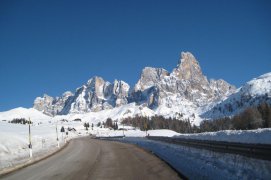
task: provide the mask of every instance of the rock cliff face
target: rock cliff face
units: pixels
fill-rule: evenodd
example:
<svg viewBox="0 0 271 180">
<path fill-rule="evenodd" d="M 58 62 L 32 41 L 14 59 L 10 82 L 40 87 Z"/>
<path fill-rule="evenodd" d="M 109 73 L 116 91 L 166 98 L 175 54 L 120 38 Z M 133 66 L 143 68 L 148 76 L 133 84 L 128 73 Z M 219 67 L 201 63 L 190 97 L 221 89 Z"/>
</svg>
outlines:
<svg viewBox="0 0 271 180">
<path fill-rule="evenodd" d="M 112 83 L 106 81 L 99 77 L 93 77 L 84 85 L 76 89 L 75 93 L 67 92 L 63 94 L 61 98 L 54 98 L 44 94 L 44 98 L 38 97 L 34 102 L 34 108 L 45 113 L 53 116 L 57 114 L 79 113 L 90 112 L 94 112 L 121 106 L 129 103 L 136 102 L 138 105 L 147 107 L 153 110 L 161 111 L 165 108 L 173 108 L 178 107 L 176 111 L 180 111 L 184 108 L 190 106 L 194 109 L 220 100 L 231 94 L 237 89 L 223 80 L 208 80 L 203 74 L 199 64 L 195 57 L 190 52 L 182 52 L 181 56 L 176 68 L 170 73 L 166 70 L 162 68 L 157 68 L 147 67 L 143 69 L 140 78 L 134 87 L 130 90 L 130 86 L 123 81 L 116 80 Z"/>
<path fill-rule="evenodd" d="M 46 94 L 45 93 L 43 97 L 37 97 L 34 102 L 34 108 L 38 110 L 43 112 L 45 114 L 52 116 L 56 115 L 61 113 L 62 110 L 65 106 L 68 101 L 73 97 L 73 93 L 72 93 L 69 91 L 68 91 L 64 93 L 63 94 L 61 97 L 56 97 L 56 98 L 49 96 Z"/>
</svg>

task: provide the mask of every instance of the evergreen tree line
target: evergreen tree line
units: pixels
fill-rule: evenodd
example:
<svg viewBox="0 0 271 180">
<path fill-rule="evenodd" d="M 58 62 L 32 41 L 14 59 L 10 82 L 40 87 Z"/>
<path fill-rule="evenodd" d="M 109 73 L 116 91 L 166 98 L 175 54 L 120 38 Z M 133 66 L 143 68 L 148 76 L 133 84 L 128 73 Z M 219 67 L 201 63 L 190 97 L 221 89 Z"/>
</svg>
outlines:
<svg viewBox="0 0 271 180">
<path fill-rule="evenodd" d="M 27 120 L 24 118 L 15 118 L 12 120 L 7 122 L 10 122 L 8 123 L 21 124 L 32 124 L 32 122 L 28 120 Z"/>
<path fill-rule="evenodd" d="M 133 118 L 129 117 L 122 120 L 122 124 L 123 123 L 130 126 L 137 127 L 144 131 L 154 129 L 168 129 L 173 130 L 180 133 L 190 133 L 211 132 L 223 130 L 247 130 L 261 128 L 267 128 L 271 127 L 271 107 L 268 103 L 263 103 L 256 107 L 251 107 L 247 109 L 241 113 L 231 118 L 227 117 L 214 120 L 205 120 L 201 122 L 200 126 L 191 125 L 189 118 L 184 120 L 180 120 L 173 118 L 165 118 L 162 116 L 156 116 L 148 118 L 149 117 L 141 117 L 137 116 Z"/>
<path fill-rule="evenodd" d="M 154 129 L 170 129 L 180 133 L 189 133 L 194 132 L 195 126 L 191 126 L 189 119 L 181 120 L 180 120 L 173 118 L 166 118 L 162 116 L 147 117 L 143 117 L 137 116 L 133 118 L 129 117 L 122 120 L 122 124 L 123 122 L 126 126 L 127 125 L 140 128 L 142 131 Z"/>
<path fill-rule="evenodd" d="M 87 123 L 85 122 L 83 126 L 84 126 L 87 131 L 90 126 L 89 123 Z"/>
<path fill-rule="evenodd" d="M 198 132 L 206 132 L 224 130 L 248 130 L 260 128 L 270 128 L 271 126 L 271 107 L 268 103 L 263 103 L 256 107 L 250 107 L 241 113 L 232 117 L 232 118 L 227 117 L 214 120 L 213 121 L 207 120 L 202 121 L 199 128 Z"/>
<path fill-rule="evenodd" d="M 107 118 L 106 122 L 105 123 L 103 122 L 104 127 L 109 128 L 113 128 L 115 130 L 119 129 L 118 128 L 118 126 L 117 122 L 113 122 L 113 120 L 111 118 Z"/>
</svg>

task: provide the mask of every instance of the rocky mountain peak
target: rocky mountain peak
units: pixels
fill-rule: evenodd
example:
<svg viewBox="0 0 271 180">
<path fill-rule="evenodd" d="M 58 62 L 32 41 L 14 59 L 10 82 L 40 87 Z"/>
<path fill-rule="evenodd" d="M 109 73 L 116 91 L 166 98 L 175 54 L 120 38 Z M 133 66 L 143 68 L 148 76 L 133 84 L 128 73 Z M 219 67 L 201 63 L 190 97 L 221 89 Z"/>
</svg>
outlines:
<svg viewBox="0 0 271 180">
<path fill-rule="evenodd" d="M 181 52 L 180 60 L 179 63 L 182 63 L 184 61 L 191 61 L 195 63 L 199 63 L 198 62 L 192 53 L 188 52 Z"/>
<path fill-rule="evenodd" d="M 87 87 L 97 88 L 106 82 L 103 80 L 103 78 L 96 76 L 94 76 L 94 77 L 88 80 L 86 84 Z"/>
<path fill-rule="evenodd" d="M 139 104 L 145 103 L 149 107 L 154 109 L 165 103 L 168 108 L 172 107 L 174 103 L 178 104 L 179 101 L 186 100 L 197 106 L 201 106 L 213 101 L 216 101 L 232 93 L 235 89 L 235 87 L 222 80 L 214 81 L 213 79 L 210 83 L 208 80 L 203 74 L 200 66 L 197 60 L 192 53 L 188 52 L 182 52 L 179 62 L 176 68 L 170 74 L 165 70 L 161 68 L 155 68 L 147 67 L 143 69 L 139 80 L 135 86 L 134 90 L 131 94 L 131 101 L 135 101 Z"/>
<path fill-rule="evenodd" d="M 67 91 L 63 93 L 62 96 L 62 97 L 66 97 L 73 96 L 73 93 L 71 91 Z"/>
<path fill-rule="evenodd" d="M 115 99 L 115 104 L 117 107 L 128 103 L 128 100 L 127 99 L 129 95 L 129 91 L 130 87 L 126 82 L 119 80 L 121 81 L 115 80 L 113 86 L 113 90 L 112 90 L 113 92 L 112 93 L 114 97 L 116 100 Z"/>
<path fill-rule="evenodd" d="M 162 68 L 145 67 L 142 71 L 139 80 L 131 91 L 129 84 L 117 79 L 112 83 L 105 81 L 102 77 L 95 76 L 87 81 L 84 85 L 76 89 L 75 93 L 66 92 L 60 97 L 55 98 L 45 95 L 36 99 L 34 103 L 34 108 L 52 116 L 59 114 L 79 113 L 94 112 L 121 106 L 131 102 L 141 106 L 145 106 L 151 109 L 156 110 L 160 108 L 161 110 L 174 108 L 179 114 L 184 109 L 190 109 L 189 112 L 198 107 L 203 106 L 209 103 L 218 101 L 233 93 L 236 88 L 223 80 L 212 80 L 209 82 L 202 72 L 199 64 L 196 58 L 189 52 L 182 52 L 179 62 L 176 68 L 170 73 L 166 70 Z"/>
<path fill-rule="evenodd" d="M 114 80 L 113 89 L 113 94 L 117 95 L 118 96 L 128 97 L 128 93 L 130 88 L 129 84 L 128 84 L 125 82 L 121 80 Z"/>
<path fill-rule="evenodd" d="M 179 62 L 177 66 L 173 71 L 173 74 L 180 79 L 185 80 L 190 80 L 197 79 L 197 78 L 201 80 L 204 79 L 203 76 L 199 63 L 193 55 L 192 53 L 188 52 L 182 52 L 181 55 Z"/>
</svg>

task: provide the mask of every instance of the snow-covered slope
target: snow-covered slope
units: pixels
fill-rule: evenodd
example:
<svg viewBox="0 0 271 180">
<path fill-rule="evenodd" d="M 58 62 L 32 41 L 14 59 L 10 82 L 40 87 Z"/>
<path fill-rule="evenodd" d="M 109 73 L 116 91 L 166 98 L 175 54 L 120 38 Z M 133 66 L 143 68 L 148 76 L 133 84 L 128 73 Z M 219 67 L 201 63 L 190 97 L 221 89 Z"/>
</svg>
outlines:
<svg viewBox="0 0 271 180">
<path fill-rule="evenodd" d="M 58 115 L 52 118 L 55 120 L 67 119 L 68 120 L 73 120 L 78 118 L 84 121 L 90 122 L 95 124 L 99 122 L 105 122 L 107 118 L 110 118 L 114 120 L 120 121 L 122 118 L 140 116 L 144 116 L 149 117 L 154 116 L 155 113 L 153 111 L 146 107 L 138 106 L 134 103 L 130 103 L 130 104 L 125 105 L 111 109 L 108 109 L 96 112 L 80 113 L 70 113 L 66 115 Z"/>
<path fill-rule="evenodd" d="M 262 103 L 266 103 L 271 104 L 271 73 L 267 73 L 263 75 L 262 75 L 257 78 L 255 78 L 248 82 L 243 86 L 241 88 L 237 89 L 236 93 L 233 94 L 226 99 L 222 101 L 202 115 L 202 117 L 207 118 L 213 118 L 211 119 L 218 118 L 227 116 L 231 116 L 237 114 L 241 112 L 247 108 L 252 106 L 256 106 Z"/>
<path fill-rule="evenodd" d="M 30 117 L 31 121 L 43 121 L 47 120 L 47 121 L 51 119 L 53 117 L 48 116 L 37 110 L 33 108 L 28 108 L 30 109 L 20 107 L 8 111 L 2 112 L 0 112 L 0 120 L 8 120 L 6 121 L 12 120 L 16 118 L 24 118 L 28 120 Z"/>
</svg>

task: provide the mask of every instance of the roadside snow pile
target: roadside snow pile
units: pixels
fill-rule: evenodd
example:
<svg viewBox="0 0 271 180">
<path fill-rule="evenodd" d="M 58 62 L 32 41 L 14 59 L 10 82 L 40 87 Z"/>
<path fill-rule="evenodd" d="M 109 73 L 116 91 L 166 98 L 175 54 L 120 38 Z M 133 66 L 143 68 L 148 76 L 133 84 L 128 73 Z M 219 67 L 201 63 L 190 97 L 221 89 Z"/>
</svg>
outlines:
<svg viewBox="0 0 271 180">
<path fill-rule="evenodd" d="M 174 131 L 166 129 L 161 129 L 159 130 L 151 130 L 147 131 L 147 135 L 148 134 L 151 136 L 160 136 L 171 137 L 175 136 L 180 135 L 180 134 Z"/>
<path fill-rule="evenodd" d="M 265 128 L 267 129 L 247 130 L 227 130 L 215 132 L 209 132 L 193 134 L 181 134 L 175 137 L 181 138 L 190 139 L 206 140 L 217 141 L 237 142 L 242 143 L 246 143 L 265 144 L 271 144 L 271 128 Z"/>
<path fill-rule="evenodd" d="M 183 146 L 171 144 L 163 142 L 149 140 L 144 138 L 131 138 L 127 138 L 119 139 L 119 141 L 129 143 L 135 144 L 154 153 L 173 167 L 182 174 L 192 180 L 205 179 L 218 179 L 222 180 L 227 179 L 235 180 L 240 179 L 270 179 L 271 175 L 271 161 L 267 161 L 254 159 L 238 155 L 220 153 L 204 150 Z"/>
<path fill-rule="evenodd" d="M 110 137 L 119 136 L 123 136 L 123 134 L 127 137 L 145 137 L 146 135 L 153 136 L 159 136 L 172 137 L 180 134 L 174 131 L 165 129 L 157 130 L 151 130 L 147 131 L 147 135 L 145 131 L 141 131 L 137 129 L 132 129 L 121 131 L 123 130 L 115 130 L 117 131 L 112 130 L 100 129 L 93 132 L 96 136 L 101 137 Z"/>
</svg>

